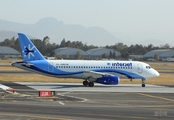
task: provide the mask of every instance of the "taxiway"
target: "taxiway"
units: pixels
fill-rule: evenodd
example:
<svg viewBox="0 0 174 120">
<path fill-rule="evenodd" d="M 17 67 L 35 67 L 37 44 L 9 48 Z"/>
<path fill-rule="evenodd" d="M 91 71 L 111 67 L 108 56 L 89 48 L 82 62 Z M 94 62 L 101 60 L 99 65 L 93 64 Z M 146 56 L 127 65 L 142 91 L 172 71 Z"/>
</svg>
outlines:
<svg viewBox="0 0 174 120">
<path fill-rule="evenodd" d="M 174 120 L 174 86 L 169 86 L 147 85 L 144 89 L 140 85 L 132 84 L 121 84 L 117 86 L 105 86 L 98 84 L 94 87 L 84 87 L 80 84 L 68 83 L 22 83 L 16 82 L 18 83 L 0 83 L 3 85 L 8 86 L 15 89 L 19 93 L 18 95 L 8 94 L 1 90 L 0 93 L 2 95 L 6 94 L 6 96 L 0 99 L 0 119 L 12 117 L 12 118 L 27 119 L 42 119 L 49 118 L 47 119 L 80 120 L 92 120 L 94 119 L 99 120 L 114 119 L 131 120 L 129 119 L 136 120 L 134 119 L 141 120 L 148 119 L 155 120 L 159 119 Z M 48 98 L 42 98 L 38 97 L 38 90 L 47 90 L 56 91 L 56 96 Z"/>
</svg>

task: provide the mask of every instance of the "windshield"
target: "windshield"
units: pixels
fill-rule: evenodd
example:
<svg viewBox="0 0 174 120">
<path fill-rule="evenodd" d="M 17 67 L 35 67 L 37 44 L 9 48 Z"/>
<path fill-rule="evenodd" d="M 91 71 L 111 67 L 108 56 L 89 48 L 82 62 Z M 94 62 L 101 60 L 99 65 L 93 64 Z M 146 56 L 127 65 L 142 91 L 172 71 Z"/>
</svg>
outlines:
<svg viewBox="0 0 174 120">
<path fill-rule="evenodd" d="M 153 67 L 149 66 L 146 66 L 147 69 L 151 69 Z"/>
</svg>

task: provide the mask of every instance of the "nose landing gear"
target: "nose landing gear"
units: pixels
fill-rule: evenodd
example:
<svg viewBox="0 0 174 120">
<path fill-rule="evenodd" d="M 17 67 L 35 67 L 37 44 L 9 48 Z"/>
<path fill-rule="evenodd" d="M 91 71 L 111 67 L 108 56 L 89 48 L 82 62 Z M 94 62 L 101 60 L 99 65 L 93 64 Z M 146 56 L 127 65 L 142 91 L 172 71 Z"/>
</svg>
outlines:
<svg viewBox="0 0 174 120">
<path fill-rule="evenodd" d="M 146 80 L 142 79 L 142 87 L 145 87 L 145 81 Z"/>
</svg>

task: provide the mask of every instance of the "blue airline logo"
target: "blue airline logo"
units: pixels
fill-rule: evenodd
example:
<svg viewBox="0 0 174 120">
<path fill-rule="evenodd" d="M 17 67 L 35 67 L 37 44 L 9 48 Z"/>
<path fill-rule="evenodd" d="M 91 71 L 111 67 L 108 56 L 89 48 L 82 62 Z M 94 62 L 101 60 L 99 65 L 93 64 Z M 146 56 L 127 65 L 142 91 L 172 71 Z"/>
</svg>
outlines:
<svg viewBox="0 0 174 120">
<path fill-rule="evenodd" d="M 111 64 L 112 63 L 108 63 L 106 64 L 110 66 Z"/>
<path fill-rule="evenodd" d="M 122 63 L 119 62 L 115 63 L 107 63 L 108 66 L 112 66 L 125 67 L 132 67 L 132 63 Z"/>
<path fill-rule="evenodd" d="M 24 54 L 25 58 L 27 55 L 29 59 L 31 55 L 32 56 L 34 57 L 34 54 L 33 53 L 37 51 L 34 50 L 34 46 L 30 47 L 30 44 L 28 44 L 28 47 L 24 46 L 24 49 L 26 49 L 22 52 L 25 52 L 25 56 Z"/>
</svg>

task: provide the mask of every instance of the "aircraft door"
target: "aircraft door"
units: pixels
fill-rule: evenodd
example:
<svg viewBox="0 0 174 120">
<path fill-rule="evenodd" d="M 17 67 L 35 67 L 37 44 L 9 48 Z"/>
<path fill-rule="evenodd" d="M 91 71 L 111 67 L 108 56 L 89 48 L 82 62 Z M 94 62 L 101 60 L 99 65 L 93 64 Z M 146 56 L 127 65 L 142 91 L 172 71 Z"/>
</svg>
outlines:
<svg viewBox="0 0 174 120">
<path fill-rule="evenodd" d="M 48 63 L 48 72 L 53 72 L 54 70 L 54 68 L 53 63 Z"/>
<path fill-rule="evenodd" d="M 143 73 L 143 65 L 140 63 L 137 64 L 137 69 L 138 73 L 141 73 L 139 74 Z"/>
</svg>

